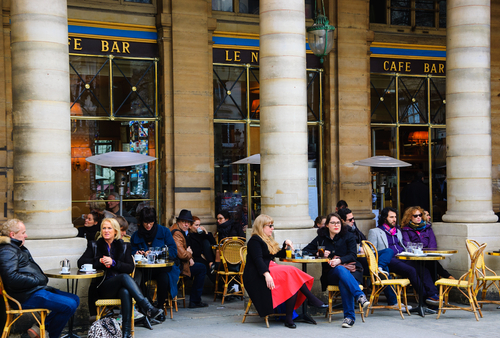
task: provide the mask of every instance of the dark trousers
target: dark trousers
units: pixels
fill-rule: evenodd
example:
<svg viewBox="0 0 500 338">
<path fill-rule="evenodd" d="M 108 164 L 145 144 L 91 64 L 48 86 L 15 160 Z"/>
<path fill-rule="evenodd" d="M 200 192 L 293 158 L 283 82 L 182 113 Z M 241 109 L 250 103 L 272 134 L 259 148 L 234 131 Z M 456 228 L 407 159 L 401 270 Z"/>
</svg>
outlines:
<svg viewBox="0 0 500 338">
<path fill-rule="evenodd" d="M 201 263 L 196 263 L 192 266 L 190 266 L 190 271 L 193 278 L 193 282 L 191 290 L 190 303 L 198 303 L 201 301 L 201 297 L 203 290 L 204 283 L 207 270 L 205 265 Z"/>
<path fill-rule="evenodd" d="M 418 288 L 420 284 L 419 269 L 419 262 L 413 261 L 402 261 L 396 258 L 392 258 L 389 264 L 390 271 L 409 279 L 414 288 Z M 423 274 L 424 297 L 428 298 L 438 294 L 437 289 L 434 283 L 431 275 L 428 269 L 424 265 Z"/>
</svg>

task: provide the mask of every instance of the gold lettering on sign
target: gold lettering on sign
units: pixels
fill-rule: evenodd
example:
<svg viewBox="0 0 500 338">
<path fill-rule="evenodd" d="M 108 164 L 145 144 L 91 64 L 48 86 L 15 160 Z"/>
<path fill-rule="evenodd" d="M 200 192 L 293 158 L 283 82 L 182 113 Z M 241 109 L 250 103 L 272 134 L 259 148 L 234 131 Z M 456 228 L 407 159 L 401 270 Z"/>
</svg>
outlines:
<svg viewBox="0 0 500 338">
<path fill-rule="evenodd" d="M 389 61 L 384 61 L 383 65 L 383 69 L 386 71 L 390 70 L 389 69 Z"/>
<path fill-rule="evenodd" d="M 109 50 L 109 45 L 108 41 L 104 40 L 101 40 L 101 52 L 108 52 Z"/>
<path fill-rule="evenodd" d="M 258 52 L 252 52 L 251 62 L 258 62 Z"/>
<path fill-rule="evenodd" d="M 390 71 L 395 71 L 395 72 L 397 71 L 396 64 L 397 63 L 393 62 L 391 64 Z"/>
<path fill-rule="evenodd" d="M 120 53 L 120 48 L 119 50 L 118 43 L 115 41 L 114 40 L 111 52 L 113 53 L 115 52 Z"/>
<path fill-rule="evenodd" d="M 234 61 L 239 62 L 237 61 L 241 61 L 240 56 L 240 51 L 234 51 Z"/>
<path fill-rule="evenodd" d="M 127 53 L 130 54 L 129 48 L 130 46 L 131 45 L 127 42 L 122 42 L 122 49 L 123 53 Z"/>
<path fill-rule="evenodd" d="M 405 72 L 411 72 L 411 62 L 406 62 Z"/>
<path fill-rule="evenodd" d="M 74 50 L 82 50 L 81 41 L 81 39 L 79 38 L 75 38 L 74 41 Z"/>
<path fill-rule="evenodd" d="M 225 61 L 233 61 L 233 60 L 229 58 L 229 52 L 227 49 L 225 52 L 225 57 L 226 55 Z"/>
<path fill-rule="evenodd" d="M 443 73 L 444 75 L 444 64 L 439 64 L 439 73 Z"/>
</svg>

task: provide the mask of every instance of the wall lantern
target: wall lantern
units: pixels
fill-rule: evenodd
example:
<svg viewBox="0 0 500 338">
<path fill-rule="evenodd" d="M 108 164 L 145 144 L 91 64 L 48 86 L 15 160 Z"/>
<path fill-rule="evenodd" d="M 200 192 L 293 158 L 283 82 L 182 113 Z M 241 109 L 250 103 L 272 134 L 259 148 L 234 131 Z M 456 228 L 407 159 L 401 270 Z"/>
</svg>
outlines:
<svg viewBox="0 0 500 338">
<path fill-rule="evenodd" d="M 72 167 L 74 171 L 79 170 L 85 171 L 87 168 L 87 162 L 84 160 L 88 157 L 92 156 L 91 148 L 87 147 L 72 147 L 71 150 L 72 163 Z"/>
<path fill-rule="evenodd" d="M 333 47 L 334 38 L 333 33 L 336 27 L 329 25 L 329 21 L 325 14 L 324 4 L 323 0 L 321 0 L 322 4 L 322 13 L 319 12 L 318 7 L 316 1 L 316 15 L 314 23 L 311 27 L 307 28 L 307 34 L 309 46 L 315 55 L 320 58 L 320 62 L 323 63 L 323 58 L 330 52 Z"/>
</svg>

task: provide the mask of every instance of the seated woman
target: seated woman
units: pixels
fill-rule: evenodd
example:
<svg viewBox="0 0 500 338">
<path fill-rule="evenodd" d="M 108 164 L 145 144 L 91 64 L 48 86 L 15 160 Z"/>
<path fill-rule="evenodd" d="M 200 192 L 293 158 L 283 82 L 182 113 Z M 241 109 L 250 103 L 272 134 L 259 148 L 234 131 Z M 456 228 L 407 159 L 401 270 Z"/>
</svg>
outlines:
<svg viewBox="0 0 500 338">
<path fill-rule="evenodd" d="M 285 257 L 287 245 L 292 246 L 291 240 L 286 240 L 281 249 L 272 236 L 274 227 L 273 220 L 270 216 L 262 214 L 255 219 L 252 230 L 252 236 L 247 244 L 247 260 L 243 275 L 244 286 L 247 291 L 260 316 L 264 317 L 273 313 L 273 309 L 285 302 L 286 312 L 286 317 L 284 325 L 289 328 L 296 328 L 293 318 L 293 310 L 299 307 L 307 297 L 310 305 L 322 308 L 329 307 L 310 292 L 314 281 L 313 277 L 292 266 L 284 265 L 279 265 L 274 262 L 274 257 Z"/>
<path fill-rule="evenodd" d="M 86 216 L 85 222 L 83 227 L 78 228 L 78 232 L 77 237 L 79 237 L 86 238 L 88 241 L 95 240 L 96 234 L 99 231 L 102 219 L 102 216 L 98 213 L 94 211 L 89 212 Z"/>
<path fill-rule="evenodd" d="M 230 216 L 228 210 L 221 210 L 217 215 L 217 222 L 218 242 L 220 243 L 224 238 L 237 236 L 240 237 L 245 237 L 245 234 L 241 225 L 242 224 L 237 224 L 230 220 Z"/>
<path fill-rule="evenodd" d="M 402 227 L 401 230 L 403 238 L 403 243 L 406 247 L 408 243 L 422 243 L 424 249 L 437 249 L 437 243 L 430 221 L 427 217 L 424 210 L 418 206 L 413 206 L 406 209 L 401 222 Z M 443 278 L 456 279 L 437 261 L 426 262 L 426 266 L 432 275 L 435 270 L 437 270 L 437 274 Z M 438 280 L 438 276 L 433 276 L 434 281 Z M 436 264 L 437 269 L 434 269 L 434 264 Z"/>
<path fill-rule="evenodd" d="M 134 268 L 134 264 L 129 245 L 125 244 L 120 238 L 120 230 L 118 222 L 112 218 L 105 218 L 101 224 L 101 237 L 96 241 L 90 241 L 85 252 L 78 261 L 78 266 L 85 264 L 92 264 L 94 269 L 104 270 L 105 274 L 102 278 L 94 279 L 91 284 L 89 291 L 89 303 L 99 298 L 120 298 L 121 302 L 122 328 L 122 336 L 126 338 L 132 337 L 131 332 L 131 324 L 132 298 L 134 298 L 139 306 L 146 315 L 151 318 L 155 318 L 164 313 L 163 310 L 153 307 L 146 297 L 143 296 L 138 286 L 129 274 L 133 272 Z"/>
<path fill-rule="evenodd" d="M 209 233 L 201 224 L 201 220 L 197 217 L 193 216 L 194 223 L 189 228 L 189 233 L 187 239 L 187 246 L 191 248 L 193 261 L 206 265 L 206 270 L 211 272 L 208 276 L 211 281 L 215 284 L 215 272 L 216 268 L 214 250 L 213 252 L 212 246 L 216 244 L 215 238 L 210 231 Z"/>
<path fill-rule="evenodd" d="M 154 208 L 146 207 L 139 212 L 138 222 L 138 230 L 132 236 L 130 240 L 133 254 L 141 254 L 146 255 L 151 247 L 163 247 L 168 246 L 169 260 L 177 260 L 177 248 L 171 233 L 169 229 L 160 225 L 156 221 L 156 212 Z M 172 298 L 176 298 L 178 290 L 177 285 L 180 273 L 179 264 L 175 264 L 171 267 L 159 268 L 152 269 L 151 278 L 157 281 L 157 293 L 158 307 L 163 308 L 169 292 Z M 141 281 L 142 277 L 140 273 L 136 273 L 136 280 L 143 283 L 147 281 Z M 162 315 L 157 319 L 164 321 L 166 316 Z"/>
<path fill-rule="evenodd" d="M 357 249 L 355 236 L 348 229 L 346 225 L 342 225 L 340 216 L 336 213 L 332 213 L 327 216 L 325 227 L 319 229 L 317 237 L 302 250 L 313 255 L 318 252 L 318 246 L 325 246 L 324 258 L 330 259 L 327 263 L 322 263 L 322 273 L 321 280 L 323 292 L 327 287 L 327 285 L 338 285 L 341 294 L 344 316 L 342 327 L 349 328 L 353 326 L 355 322 L 354 300 L 361 304 L 365 309 L 370 303 L 359 286 L 362 282 L 362 268 L 360 263 L 356 261 L 357 253 Z"/>
<path fill-rule="evenodd" d="M 314 228 L 321 228 L 325 226 L 326 218 L 325 216 L 321 216 L 321 215 L 317 217 L 316 218 L 314 222 Z"/>
</svg>

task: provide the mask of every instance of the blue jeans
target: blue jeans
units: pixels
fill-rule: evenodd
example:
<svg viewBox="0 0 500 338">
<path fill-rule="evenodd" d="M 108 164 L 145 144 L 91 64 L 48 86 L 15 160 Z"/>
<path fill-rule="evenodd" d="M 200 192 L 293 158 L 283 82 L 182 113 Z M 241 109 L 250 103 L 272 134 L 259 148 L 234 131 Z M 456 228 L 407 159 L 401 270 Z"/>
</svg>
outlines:
<svg viewBox="0 0 500 338">
<path fill-rule="evenodd" d="M 338 266 L 328 271 L 327 281 L 329 285 L 337 285 L 339 286 L 344 314 L 344 318 L 349 318 L 355 321 L 355 312 L 354 308 L 355 302 L 358 298 L 364 294 L 359 287 L 358 281 L 355 279 L 349 270 L 342 266 Z"/>
<path fill-rule="evenodd" d="M 190 303 L 199 303 L 201 300 L 206 273 L 207 270 L 205 265 L 201 263 L 196 263 L 190 267 L 191 276 L 194 278 L 191 290 Z"/>
<path fill-rule="evenodd" d="M 29 299 L 22 304 L 22 307 L 26 309 L 45 308 L 51 310 L 50 314 L 46 318 L 46 328 L 51 338 L 56 338 L 60 336 L 63 329 L 70 318 L 72 317 L 79 305 L 80 301 L 78 296 L 73 294 L 61 291 L 56 289 L 52 289 L 52 292 L 42 289 L 31 295 Z"/>
<path fill-rule="evenodd" d="M 394 256 L 395 255 L 393 250 L 389 248 L 385 248 L 387 249 L 379 250 L 378 253 L 378 266 L 385 271 L 389 272 L 389 268 L 388 266 L 391 260 Z M 390 287 L 386 287 L 383 291 L 386 297 L 389 306 L 390 305 L 396 305 L 397 303 L 397 297 L 394 291 Z"/>
</svg>

